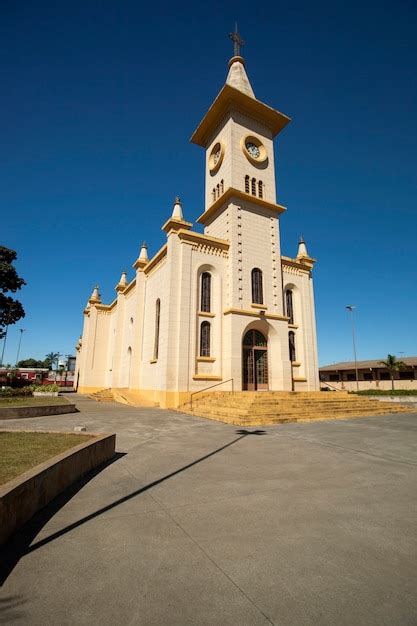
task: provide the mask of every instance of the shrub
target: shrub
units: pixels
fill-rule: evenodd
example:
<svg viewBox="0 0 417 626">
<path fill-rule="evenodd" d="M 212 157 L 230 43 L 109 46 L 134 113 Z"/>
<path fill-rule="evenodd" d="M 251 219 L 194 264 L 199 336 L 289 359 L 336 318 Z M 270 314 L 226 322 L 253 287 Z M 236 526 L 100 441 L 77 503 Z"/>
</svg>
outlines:
<svg viewBox="0 0 417 626">
<path fill-rule="evenodd" d="M 0 388 L 0 397 L 22 397 L 31 396 L 32 392 L 31 388 L 27 386 L 20 388 L 15 388 L 8 386 Z"/>
<path fill-rule="evenodd" d="M 39 385 L 32 385 L 30 386 L 31 392 L 58 392 L 59 390 L 59 386 L 55 384 L 51 383 L 53 384 Z"/>
</svg>

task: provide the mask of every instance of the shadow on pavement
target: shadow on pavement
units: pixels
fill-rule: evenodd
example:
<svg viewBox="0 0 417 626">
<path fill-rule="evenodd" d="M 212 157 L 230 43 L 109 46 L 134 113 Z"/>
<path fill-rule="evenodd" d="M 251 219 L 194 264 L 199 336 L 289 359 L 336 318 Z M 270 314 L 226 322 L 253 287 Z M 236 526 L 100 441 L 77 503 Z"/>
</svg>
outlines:
<svg viewBox="0 0 417 626">
<path fill-rule="evenodd" d="M 127 454 L 125 453 L 116 453 L 114 457 L 88 473 L 55 498 L 45 507 L 39 511 L 16 533 L 2 546 L 0 546 L 0 586 L 2 586 L 22 556 L 30 551 L 29 545 L 40 531 L 58 511 L 76 495 L 85 485 L 106 468 Z M 11 604 L 0 604 L 1 611 L 6 610 L 11 610 Z"/>
<path fill-rule="evenodd" d="M 10 545 L 12 558 L 5 570 L 5 574 L 0 580 L 0 584 L 4 581 L 12 570 L 15 565 L 21 557 L 34 551 L 68 533 L 80 526 L 92 520 L 106 512 L 134 498 L 173 477 L 217 454 L 235 444 L 248 436 L 266 434 L 265 431 L 255 430 L 257 431 L 238 430 L 239 437 L 215 450 L 176 470 L 163 477 L 152 482 L 115 501 L 109 505 L 105 506 L 41 540 L 30 546 L 31 542 L 40 529 L 65 502 L 55 503 L 55 500 L 52 504 L 53 511 L 47 511 L 48 507 L 44 510 L 44 515 L 48 518 L 39 520 L 33 527 L 30 523 L 25 531 L 20 533 L 14 544 Z M 67 501 L 75 494 L 73 493 L 65 500 Z M 3 568 L 0 565 L 0 576 Z M 82 484 L 77 490 L 81 488 Z"/>
</svg>

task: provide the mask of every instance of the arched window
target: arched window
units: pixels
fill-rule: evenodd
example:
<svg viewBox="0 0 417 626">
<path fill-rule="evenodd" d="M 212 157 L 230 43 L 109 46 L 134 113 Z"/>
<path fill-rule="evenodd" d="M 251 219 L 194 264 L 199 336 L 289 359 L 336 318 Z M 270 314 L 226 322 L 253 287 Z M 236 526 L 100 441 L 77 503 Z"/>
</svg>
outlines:
<svg viewBox="0 0 417 626">
<path fill-rule="evenodd" d="M 289 324 L 294 324 L 294 320 L 293 301 L 293 294 L 292 290 L 286 290 L 286 314 L 289 319 Z"/>
<path fill-rule="evenodd" d="M 296 360 L 295 338 L 295 333 L 291 330 L 289 333 L 289 357 L 291 362 L 295 362 Z"/>
<path fill-rule="evenodd" d="M 216 190 L 217 189 L 213 188 L 212 193 L 212 201 L 214 202 L 216 199 Z"/>
<path fill-rule="evenodd" d="M 251 193 L 256 196 L 256 179 L 254 178 L 252 178 L 251 185 Z"/>
<path fill-rule="evenodd" d="M 254 268 L 252 271 L 252 302 L 258 304 L 263 304 L 263 292 L 262 275 L 262 271 L 258 268 Z"/>
<path fill-rule="evenodd" d="M 211 331 L 210 323 L 206 321 L 201 323 L 200 332 L 200 357 L 210 357 L 210 329 Z"/>
<path fill-rule="evenodd" d="M 220 193 L 223 194 L 224 192 L 224 182 L 223 178 L 220 182 Z"/>
<path fill-rule="evenodd" d="M 260 181 L 258 183 L 258 194 L 259 198 L 263 198 L 263 183 L 264 182 Z"/>
<path fill-rule="evenodd" d="M 154 346 L 154 350 L 153 359 L 158 359 L 159 351 L 159 345 L 160 323 L 160 299 L 158 298 L 156 302 L 155 309 L 155 327 Z"/>
<path fill-rule="evenodd" d="M 245 178 L 245 192 L 249 194 L 250 192 L 250 179 L 249 175 L 246 175 Z"/>
<path fill-rule="evenodd" d="M 200 310 L 203 312 L 211 312 L 211 274 L 207 272 L 203 272 L 201 276 L 201 305 Z"/>
<path fill-rule="evenodd" d="M 217 194 L 217 198 L 221 197 L 220 196 L 220 187 L 219 182 L 216 186 Z"/>
</svg>

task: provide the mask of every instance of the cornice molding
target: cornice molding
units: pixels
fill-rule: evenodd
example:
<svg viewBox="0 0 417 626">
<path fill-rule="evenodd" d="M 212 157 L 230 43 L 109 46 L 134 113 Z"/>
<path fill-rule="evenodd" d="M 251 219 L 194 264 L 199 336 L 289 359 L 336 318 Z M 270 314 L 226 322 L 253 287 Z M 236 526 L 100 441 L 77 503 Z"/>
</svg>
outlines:
<svg viewBox="0 0 417 626">
<path fill-rule="evenodd" d="M 204 224 L 212 218 L 221 207 L 225 208 L 227 203 L 234 198 L 253 204 L 277 214 L 281 214 L 287 210 L 285 206 L 269 202 L 265 200 L 238 190 L 232 187 L 230 187 L 197 219 L 198 223 Z"/>
</svg>

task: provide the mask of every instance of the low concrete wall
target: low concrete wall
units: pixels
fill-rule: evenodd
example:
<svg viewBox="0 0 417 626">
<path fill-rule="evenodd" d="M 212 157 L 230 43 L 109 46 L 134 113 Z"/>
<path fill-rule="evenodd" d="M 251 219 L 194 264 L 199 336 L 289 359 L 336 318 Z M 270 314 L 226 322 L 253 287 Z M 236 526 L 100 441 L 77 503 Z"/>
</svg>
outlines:
<svg viewBox="0 0 417 626">
<path fill-rule="evenodd" d="M 415 407 L 417 406 L 417 396 L 379 396 L 375 395 L 375 396 L 370 395 L 365 397 L 367 397 L 374 400 L 378 400 L 384 402 L 407 404 L 411 405 Z"/>
<path fill-rule="evenodd" d="M 66 404 L 48 405 L 5 407 L 0 407 L 0 420 L 6 419 L 27 418 L 52 415 L 56 415 L 68 413 L 72 413 L 77 411 L 75 404 L 67 403 Z"/>
<path fill-rule="evenodd" d="M 84 475 L 113 457 L 115 453 L 116 434 L 105 434 L 96 436 L 33 468 L 11 481 L 0 487 L 0 545 L 4 542 L 39 510 L 44 507 L 59 494 Z"/>
</svg>

